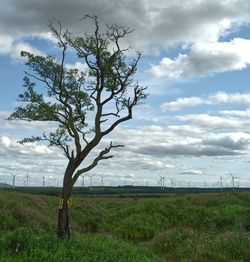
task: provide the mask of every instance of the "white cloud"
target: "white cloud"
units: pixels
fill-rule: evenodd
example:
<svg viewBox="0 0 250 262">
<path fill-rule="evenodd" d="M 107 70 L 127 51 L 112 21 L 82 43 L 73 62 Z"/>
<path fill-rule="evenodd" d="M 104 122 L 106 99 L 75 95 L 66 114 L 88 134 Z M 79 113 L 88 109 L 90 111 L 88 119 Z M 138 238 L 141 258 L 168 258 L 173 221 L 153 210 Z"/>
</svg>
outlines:
<svg viewBox="0 0 250 262">
<path fill-rule="evenodd" d="M 14 140 L 7 136 L 1 136 L 1 140 L 0 145 L 2 145 L 2 149 L 0 150 L 0 154 L 3 155 L 10 155 L 15 156 L 19 154 L 23 155 L 28 155 L 29 157 L 47 155 L 47 156 L 52 155 L 56 155 L 58 154 L 58 150 L 54 148 L 53 149 L 44 144 L 39 144 L 35 142 L 33 143 L 26 143 L 23 145 L 19 144 L 16 140 Z"/>
<path fill-rule="evenodd" d="M 188 115 L 176 116 L 177 119 L 183 121 L 191 123 L 191 124 L 199 127 L 203 127 L 211 129 L 231 129 L 248 128 L 250 125 L 250 121 L 241 121 L 237 119 L 233 119 L 217 116 L 213 116 L 206 114 L 192 114 Z"/>
<path fill-rule="evenodd" d="M 11 141 L 9 137 L 5 136 L 2 136 L 1 140 L 2 138 L 2 142 L 3 146 L 8 147 L 11 145 Z"/>
<path fill-rule="evenodd" d="M 10 52 L 13 42 L 13 38 L 7 35 L 4 35 L 0 36 L 0 54 L 8 54 Z"/>
<path fill-rule="evenodd" d="M 50 148 L 46 145 L 41 145 L 34 143 L 28 143 L 21 147 L 20 149 L 19 147 L 20 153 L 25 154 L 29 154 L 46 155 L 50 155 L 55 153 L 55 151 Z"/>
<path fill-rule="evenodd" d="M 71 69 L 76 69 L 80 72 L 86 72 L 87 68 L 88 70 L 88 65 L 87 67 L 86 63 L 82 63 L 78 61 L 73 64 L 67 64 L 65 65 L 66 69 L 70 70 Z"/>
<path fill-rule="evenodd" d="M 19 59 L 21 58 L 20 55 L 21 51 L 26 51 L 30 53 L 32 53 L 36 55 L 44 55 L 44 53 L 38 49 L 28 43 L 23 41 L 20 41 L 15 44 L 13 44 L 9 52 L 11 57 L 15 59 Z"/>
<path fill-rule="evenodd" d="M 250 93 L 231 93 L 219 92 L 215 94 L 208 97 L 210 98 L 208 98 L 211 102 L 212 103 L 220 103 L 237 104 L 241 104 L 245 105 L 250 106 Z"/>
<path fill-rule="evenodd" d="M 21 59 L 20 53 L 22 52 L 20 51 L 25 51 L 38 55 L 43 55 L 44 53 L 36 48 L 32 46 L 28 43 L 20 39 L 15 40 L 13 37 L 6 35 L 0 35 L 0 55 L 8 55 L 14 59 Z"/>
<path fill-rule="evenodd" d="M 241 105 L 250 106 L 250 93 L 235 93 L 217 92 L 217 93 L 210 95 L 206 97 L 190 97 L 178 98 L 177 100 L 163 103 L 161 106 L 162 111 L 178 111 L 186 107 L 194 107 L 200 105 L 205 105 L 226 104 L 236 104 Z"/>
<path fill-rule="evenodd" d="M 223 110 L 219 111 L 219 113 L 227 116 L 237 117 L 241 117 L 243 118 L 248 117 L 249 119 L 250 115 L 250 109 L 248 109 L 244 111 L 240 110 Z"/>
<path fill-rule="evenodd" d="M 190 52 L 186 54 L 179 54 L 177 58 L 172 59 L 168 58 L 163 58 L 158 65 L 152 65 L 150 70 L 153 75 L 160 78 L 164 78 L 173 79 L 178 78 L 182 76 L 203 76 L 212 74 L 216 73 L 243 69 L 247 67 L 250 62 L 250 40 L 246 39 L 239 38 L 235 38 L 229 42 L 202 42 L 194 43 L 190 48 Z"/>
<path fill-rule="evenodd" d="M 186 98 L 179 98 L 175 101 L 164 103 L 161 106 L 162 111 L 176 111 L 180 110 L 184 107 L 192 107 L 204 104 L 206 101 L 203 99 L 199 97 L 190 97 Z"/>
<path fill-rule="evenodd" d="M 153 75 L 159 78 L 165 78 L 176 79 L 180 77 L 184 72 L 186 65 L 185 65 L 187 61 L 187 56 L 185 55 L 180 55 L 174 60 L 173 60 L 169 58 L 164 58 L 160 61 L 159 65 L 152 65 L 150 71 Z"/>
</svg>

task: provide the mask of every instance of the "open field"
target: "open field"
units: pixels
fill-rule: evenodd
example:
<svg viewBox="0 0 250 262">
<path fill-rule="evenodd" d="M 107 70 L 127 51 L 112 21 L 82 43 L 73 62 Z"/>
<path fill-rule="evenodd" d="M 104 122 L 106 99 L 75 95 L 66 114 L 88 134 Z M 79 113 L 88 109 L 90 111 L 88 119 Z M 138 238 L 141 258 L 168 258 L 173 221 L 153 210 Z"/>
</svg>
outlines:
<svg viewBox="0 0 250 262">
<path fill-rule="evenodd" d="M 115 261 L 191 261 L 250 261 L 250 192 L 225 192 L 194 194 L 173 196 L 138 198 L 134 197 L 121 198 L 117 197 L 96 197 L 76 196 L 71 211 L 73 235 L 73 240 L 66 242 L 58 242 L 55 235 L 58 198 L 53 196 L 37 195 L 1 190 L 0 195 L 0 228 L 1 232 L 0 243 L 0 261 Z"/>
<path fill-rule="evenodd" d="M 79 196 L 117 196 L 122 197 L 139 196 L 143 197 L 162 196 L 170 194 L 177 194 L 204 193 L 215 193 L 223 191 L 224 192 L 250 192 L 250 188 L 235 188 L 234 191 L 232 187 L 224 187 L 221 191 L 221 188 L 213 188 L 191 187 L 164 187 L 162 188 L 158 186 L 105 186 L 95 186 L 91 187 L 73 187 L 73 194 Z M 15 187 L 15 191 L 18 192 L 33 194 L 39 194 L 51 196 L 61 196 L 62 187 L 28 187 L 24 187 Z M 13 190 L 12 186 L 5 186 L 0 188 L 6 190 Z"/>
</svg>

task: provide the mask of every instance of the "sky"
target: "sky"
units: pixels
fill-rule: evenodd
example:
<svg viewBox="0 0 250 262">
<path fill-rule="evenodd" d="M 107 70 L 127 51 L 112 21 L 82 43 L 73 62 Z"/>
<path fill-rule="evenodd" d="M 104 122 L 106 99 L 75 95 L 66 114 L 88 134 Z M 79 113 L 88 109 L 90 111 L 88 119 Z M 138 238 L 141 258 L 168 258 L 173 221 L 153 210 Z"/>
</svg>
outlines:
<svg viewBox="0 0 250 262">
<path fill-rule="evenodd" d="M 21 145 L 17 143 L 21 138 L 52 130 L 53 123 L 14 121 L 6 120 L 18 104 L 17 100 L 18 94 L 24 91 L 22 84 L 25 68 L 25 60 L 20 57 L 20 51 L 24 50 L 41 55 L 51 55 L 57 52 L 56 44 L 48 28 L 49 20 L 56 18 L 62 22 L 63 26 L 75 34 L 80 34 L 92 29 L 89 24 L 80 20 L 86 14 L 98 15 L 102 28 L 107 24 L 117 23 L 135 29 L 123 43 L 143 52 L 135 79 L 140 85 L 148 87 L 149 96 L 145 103 L 135 109 L 133 119 L 119 126 L 107 139 L 125 144 L 125 148 L 113 149 L 114 158 L 100 163 L 96 168 L 89 173 L 93 178 L 93 185 L 99 185 L 103 176 L 104 185 L 159 185 L 160 176 L 165 176 L 165 186 L 171 186 L 171 178 L 175 182 L 174 186 L 189 186 L 212 187 L 219 186 L 220 176 L 224 186 L 232 186 L 231 173 L 235 178 L 236 186 L 250 187 L 249 167 L 250 163 L 250 67 L 250 0 L 174 0 L 170 1 L 158 0 L 95 0 L 91 1 L 81 0 L 68 1 L 64 0 L 0 0 L 0 90 L 0 182 L 11 183 L 11 173 L 19 174 L 16 178 L 16 185 L 24 185 L 24 176 L 29 172 L 31 185 L 35 186 L 42 185 L 43 175 L 48 186 L 61 185 L 67 160 L 58 149 L 37 143 Z M 72 61 L 72 66 L 77 66 L 82 61 Z M 90 183 L 89 178 L 85 177 L 85 186 Z M 93 153 L 98 153 L 105 142 Z M 82 181 L 78 181 L 76 185 L 80 185 Z"/>
</svg>

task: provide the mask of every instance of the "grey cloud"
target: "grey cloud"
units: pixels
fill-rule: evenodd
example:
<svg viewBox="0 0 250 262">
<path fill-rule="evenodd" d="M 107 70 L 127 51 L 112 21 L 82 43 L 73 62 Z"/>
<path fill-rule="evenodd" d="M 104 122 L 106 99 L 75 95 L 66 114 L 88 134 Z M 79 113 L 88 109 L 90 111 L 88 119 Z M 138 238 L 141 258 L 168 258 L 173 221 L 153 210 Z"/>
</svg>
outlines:
<svg viewBox="0 0 250 262">
<path fill-rule="evenodd" d="M 198 41 L 213 41 L 218 40 L 219 36 L 223 35 L 228 28 L 230 23 L 236 21 L 249 20 L 248 11 L 250 9 L 250 5 L 248 1 L 217 1 L 213 0 L 209 1 L 200 1 L 194 0 L 192 1 L 153 1 L 154 4 L 148 8 L 148 13 L 151 18 L 152 38 L 158 40 L 164 46 L 173 44 L 177 42 L 181 43 L 186 42 L 192 43 Z M 229 23 L 227 26 L 224 19 L 229 19 Z"/>
<path fill-rule="evenodd" d="M 188 169 L 178 172 L 178 174 L 183 175 L 201 175 L 204 173 L 200 170 L 192 169 Z"/>
<path fill-rule="evenodd" d="M 104 22 L 111 23 L 117 22 L 129 25 L 137 24 L 136 22 L 138 17 L 144 17 L 144 13 L 142 1 L 134 1 L 130 0 L 126 1 L 117 1 L 113 0 L 109 1 L 105 0 L 97 0 L 93 1 L 79 0 L 68 1 L 64 0 L 57 0 L 51 1 L 47 0 L 41 1 L 24 0 L 20 2 L 19 0 L 8 1 L 4 1 L 3 5 L 6 7 L 0 10 L 2 22 L 0 26 L 0 32 L 11 32 L 16 35 L 37 34 L 48 30 L 47 25 L 49 20 L 55 18 L 62 21 L 64 25 L 78 31 L 85 26 L 84 22 L 79 24 L 79 20 L 86 14 L 90 14 L 99 15 Z M 8 24 L 8 30 L 6 27 Z"/>
<path fill-rule="evenodd" d="M 206 156 L 217 156 L 234 155 L 238 155 L 242 153 L 238 152 L 224 148 L 213 146 L 215 147 L 209 146 L 198 146 L 190 145 L 192 146 L 176 145 L 164 146 L 158 145 L 160 146 L 145 146 L 141 147 L 136 151 L 139 153 L 149 155 L 154 155 L 159 157 L 174 156 L 193 156 L 197 157 Z"/>
<path fill-rule="evenodd" d="M 213 55 L 210 53 L 204 53 L 200 52 L 194 53 L 194 52 L 190 54 L 188 66 L 189 64 L 189 68 L 188 70 L 190 74 L 195 75 L 205 75 L 210 74 L 215 72 L 226 71 L 231 70 L 235 68 L 237 63 L 241 62 L 241 59 L 237 53 L 221 54 Z"/>
<path fill-rule="evenodd" d="M 218 146 L 226 149 L 235 150 L 242 150 L 246 149 L 249 144 L 249 138 L 241 138 L 237 140 L 233 140 L 230 136 L 225 136 L 223 137 L 213 138 L 205 139 L 203 142 L 204 145 L 213 146 Z"/>
<path fill-rule="evenodd" d="M 157 52 L 157 46 L 165 47 L 177 43 L 217 40 L 234 21 L 238 23 L 249 21 L 250 4 L 247 0 L 229 1 L 200 1 L 196 0 L 188 1 L 166 1 L 160 0 L 156 1 L 130 0 L 124 0 L 120 1 L 112 0 L 97 0 L 93 1 L 79 0 L 66 1 L 66 0 L 41 1 L 23 0 L 14 0 L 10 1 L 6 0 L 2 0 L 2 7 L 0 13 L 0 34 L 5 35 L 19 36 L 36 34 L 47 31 L 47 27 L 48 19 L 56 18 L 62 20 L 66 27 L 72 28 L 76 31 L 82 30 L 85 25 L 78 23 L 80 17 L 87 13 L 92 14 L 99 14 L 102 21 L 110 23 L 117 22 L 133 28 L 137 31 L 132 36 L 133 41 L 138 46 L 148 49 L 150 44 L 152 47 L 151 52 Z M 226 17 L 229 21 L 227 25 L 222 24 Z"/>
<path fill-rule="evenodd" d="M 249 130 L 250 121 L 248 120 L 243 121 L 236 118 L 228 118 L 216 116 L 212 116 L 207 114 L 195 114 L 191 115 L 187 115 L 179 116 L 176 117 L 178 120 L 187 122 L 197 127 L 203 127 L 207 129 L 220 130 L 238 130 L 236 131 L 243 130 Z"/>
</svg>

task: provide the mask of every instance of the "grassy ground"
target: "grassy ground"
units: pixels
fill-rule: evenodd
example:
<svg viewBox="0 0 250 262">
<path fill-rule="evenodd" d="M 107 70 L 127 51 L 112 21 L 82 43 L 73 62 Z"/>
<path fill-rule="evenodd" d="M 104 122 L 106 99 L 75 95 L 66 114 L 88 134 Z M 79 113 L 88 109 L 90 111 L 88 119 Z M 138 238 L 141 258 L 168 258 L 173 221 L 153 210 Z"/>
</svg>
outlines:
<svg viewBox="0 0 250 262">
<path fill-rule="evenodd" d="M 223 261 L 227 262 L 234 261 L 245 262 L 250 261 L 250 193 L 217 193 L 199 194 L 158 198 L 96 198 L 76 197 L 71 211 L 73 234 L 73 240 L 66 242 L 59 242 L 55 239 L 56 217 L 58 198 L 45 196 L 31 195 L 6 191 L 0 191 L 0 225 L 1 235 L 0 240 L 1 252 L 0 261 L 120 261 L 203 261 Z M 17 253 L 15 250 L 20 243 Z"/>
</svg>

